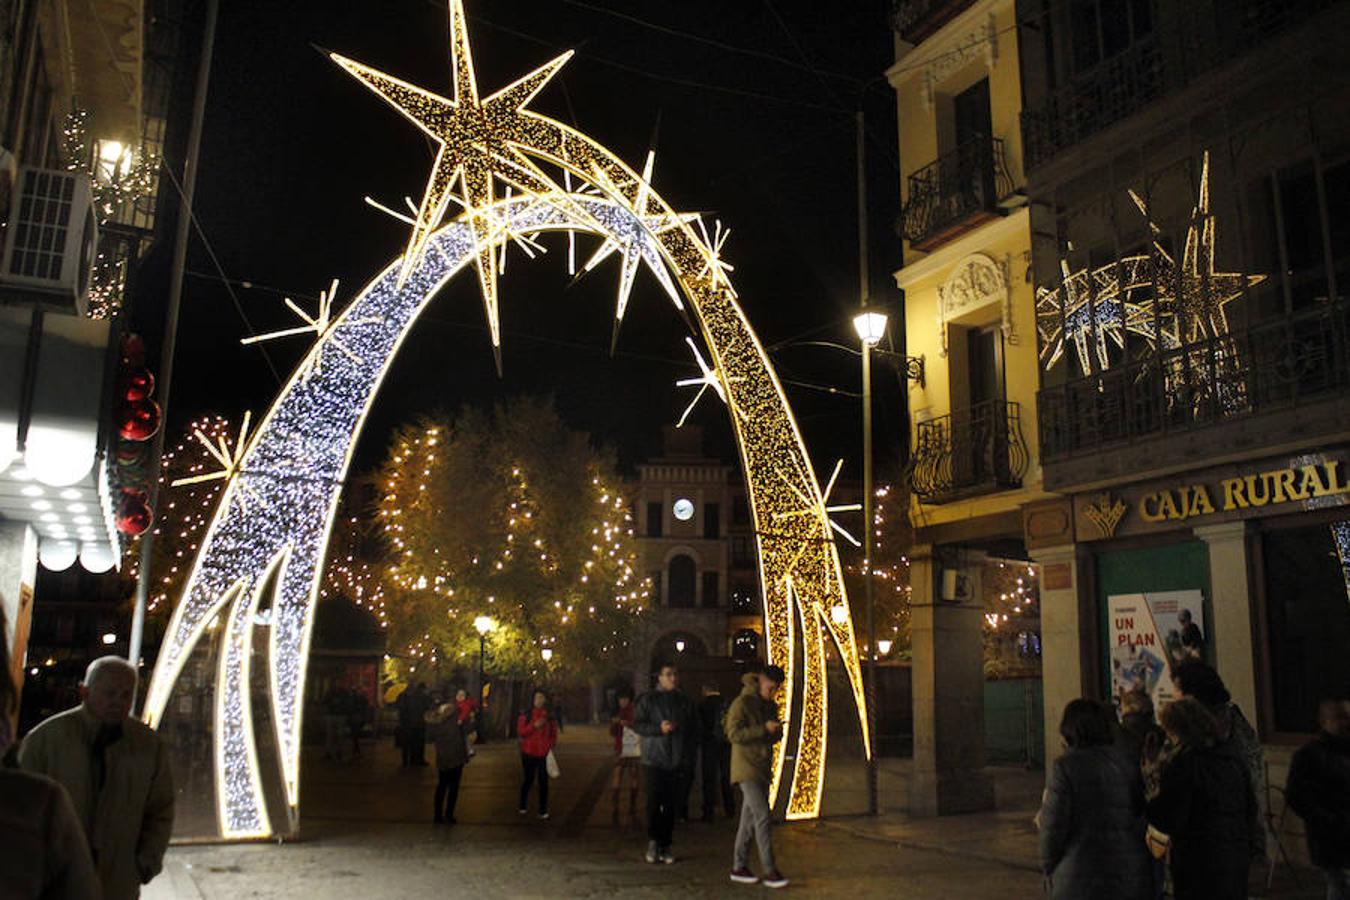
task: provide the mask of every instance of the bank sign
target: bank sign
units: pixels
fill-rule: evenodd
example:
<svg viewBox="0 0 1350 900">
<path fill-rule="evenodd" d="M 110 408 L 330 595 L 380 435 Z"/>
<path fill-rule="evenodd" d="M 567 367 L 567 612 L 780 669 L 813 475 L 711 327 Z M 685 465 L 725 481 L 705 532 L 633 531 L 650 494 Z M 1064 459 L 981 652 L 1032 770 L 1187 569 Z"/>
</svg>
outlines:
<svg viewBox="0 0 1350 900">
<path fill-rule="evenodd" d="M 1142 483 L 1118 489 L 1075 496 L 1075 524 L 1078 540 L 1088 541 L 1204 523 L 1198 520 L 1221 521 L 1350 504 L 1350 469 L 1343 450 L 1272 460 L 1263 465 L 1211 469 L 1174 479 Z"/>
</svg>

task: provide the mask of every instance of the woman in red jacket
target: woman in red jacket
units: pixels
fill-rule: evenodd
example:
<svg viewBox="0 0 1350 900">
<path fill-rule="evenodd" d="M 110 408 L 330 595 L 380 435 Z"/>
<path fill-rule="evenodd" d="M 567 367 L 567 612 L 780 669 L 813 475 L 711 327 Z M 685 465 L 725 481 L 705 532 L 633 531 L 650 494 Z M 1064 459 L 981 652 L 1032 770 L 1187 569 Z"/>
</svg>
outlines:
<svg viewBox="0 0 1350 900">
<path fill-rule="evenodd" d="M 519 736 L 524 777 L 520 793 L 519 813 L 527 814 L 528 798 L 532 784 L 537 778 L 539 785 L 539 819 L 549 819 L 548 802 L 549 781 L 546 760 L 556 743 L 557 735 L 557 725 L 547 708 L 548 697 L 544 691 L 538 690 L 534 692 L 532 709 L 520 715 L 517 724 L 517 731 Z"/>
</svg>

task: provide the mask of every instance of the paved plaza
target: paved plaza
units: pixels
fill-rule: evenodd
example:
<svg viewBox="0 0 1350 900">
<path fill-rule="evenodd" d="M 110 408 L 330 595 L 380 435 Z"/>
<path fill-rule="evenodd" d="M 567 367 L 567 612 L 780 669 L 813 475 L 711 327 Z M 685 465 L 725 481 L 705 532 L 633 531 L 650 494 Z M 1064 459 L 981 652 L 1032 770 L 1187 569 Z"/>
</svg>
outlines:
<svg viewBox="0 0 1350 900">
<path fill-rule="evenodd" d="M 727 819 L 679 826 L 676 838 L 677 865 L 651 866 L 642 861 L 645 839 L 642 826 L 622 810 L 616 820 L 609 790 L 610 759 L 607 735 L 599 728 L 571 727 L 557 747 L 563 776 L 553 783 L 551 820 L 516 813 L 519 761 L 513 743 L 488 744 L 466 769 L 455 826 L 435 826 L 429 821 L 435 768 L 401 769 L 388 739 L 366 750 L 362 761 L 337 767 L 316 757 L 306 761 L 301 838 L 285 844 L 181 846 L 171 849 L 164 874 L 143 894 L 147 899 L 194 898 L 350 897 L 364 899 L 455 896 L 533 898 L 582 897 L 711 897 L 763 895 L 767 888 L 734 886 L 727 881 L 734 823 Z M 1016 813 L 942 821 L 942 829 L 926 835 L 905 830 L 900 819 L 888 816 L 893 832 L 881 833 L 873 822 L 850 816 L 780 827 L 776 833 L 780 866 L 792 880 L 790 890 L 816 897 L 1008 898 L 1040 896 L 1041 882 L 1028 851 L 1035 846 L 1027 814 Z"/>
</svg>

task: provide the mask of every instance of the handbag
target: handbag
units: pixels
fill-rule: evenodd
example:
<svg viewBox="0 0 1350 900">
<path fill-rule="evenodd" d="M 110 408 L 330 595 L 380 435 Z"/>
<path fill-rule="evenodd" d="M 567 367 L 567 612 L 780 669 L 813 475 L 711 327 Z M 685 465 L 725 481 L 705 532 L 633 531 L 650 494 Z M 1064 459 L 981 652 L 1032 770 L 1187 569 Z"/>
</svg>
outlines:
<svg viewBox="0 0 1350 900">
<path fill-rule="evenodd" d="M 554 752 L 550 749 L 546 757 L 545 764 L 547 773 L 550 778 L 556 779 L 561 776 L 561 771 L 555 756 Z"/>
</svg>

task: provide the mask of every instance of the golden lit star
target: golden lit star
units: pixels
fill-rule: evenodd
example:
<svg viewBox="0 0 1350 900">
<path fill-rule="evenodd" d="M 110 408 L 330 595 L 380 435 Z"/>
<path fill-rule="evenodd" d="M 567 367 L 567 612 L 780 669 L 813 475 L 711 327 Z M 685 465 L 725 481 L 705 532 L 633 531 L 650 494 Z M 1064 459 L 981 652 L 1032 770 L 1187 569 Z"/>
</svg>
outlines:
<svg viewBox="0 0 1350 900">
<path fill-rule="evenodd" d="M 698 349 L 692 338 L 686 336 L 685 340 L 690 349 L 701 372 L 699 377 L 677 380 L 676 387 L 699 386 L 699 390 L 686 408 L 676 426 L 681 428 L 701 398 L 710 389 L 744 420 L 744 414 L 734 404 L 725 391 L 718 371 L 709 366 Z"/>
<path fill-rule="evenodd" d="M 774 514 L 775 521 L 804 516 L 814 517 L 827 523 L 829 528 L 843 537 L 855 547 L 860 547 L 861 543 L 858 539 L 840 525 L 831 517 L 831 513 L 860 511 L 863 505 L 856 503 L 830 505 L 829 500 L 843 466 L 843 460 L 839 459 L 827 484 L 821 493 L 821 500 L 819 505 L 812 504 L 808 497 L 804 494 L 784 476 L 785 480 L 805 505 L 801 509 Z"/>
<path fill-rule="evenodd" d="M 719 219 L 715 221 L 715 228 L 712 234 L 709 233 L 703 220 L 700 216 L 697 221 L 705 254 L 704 266 L 699 273 L 699 277 L 709 279 L 713 289 L 723 286 L 734 292 L 726 272 L 734 271 L 735 267 L 725 262 L 722 257 L 722 250 L 731 232 L 729 228 L 724 229 Z"/>
<path fill-rule="evenodd" d="M 533 194 L 553 190 L 552 182 L 521 149 L 529 145 L 533 116 L 524 109 L 570 57 L 571 50 L 484 99 L 479 97 L 462 0 L 449 0 L 453 97 L 448 99 L 331 52 L 329 57 L 404 115 L 437 143 L 437 153 L 399 274 L 400 288 L 422 256 L 432 232 L 439 226 L 458 182 L 467 220 L 475 241 L 475 257 L 494 350 L 499 356 L 500 340 L 497 286 L 497 264 L 493 250 L 494 219 L 490 210 L 495 200 L 495 177 Z"/>
<path fill-rule="evenodd" d="M 339 282 L 334 278 L 328 289 L 320 293 L 317 312 L 312 317 L 288 297 L 284 297 L 285 304 L 307 324 L 253 336 L 241 339 L 241 344 L 246 345 L 307 333 L 315 333 L 317 342 L 322 342 L 334 326 L 332 310 Z M 334 347 L 354 361 L 359 362 L 360 358 L 338 336 L 332 335 L 329 341 Z M 306 381 L 321 365 L 321 353 L 316 353 L 306 363 L 301 377 Z M 348 319 L 347 324 L 352 325 L 379 322 L 376 318 Z"/>
</svg>

